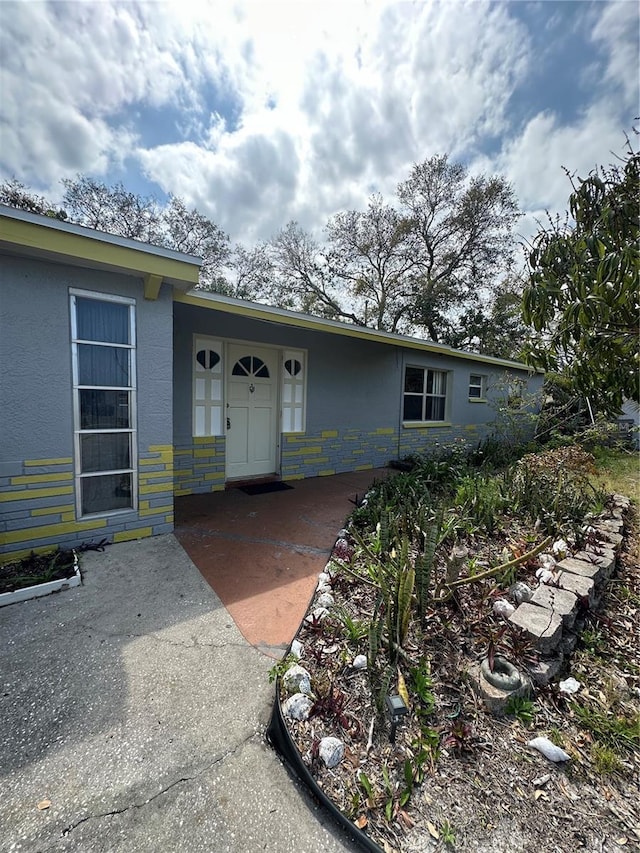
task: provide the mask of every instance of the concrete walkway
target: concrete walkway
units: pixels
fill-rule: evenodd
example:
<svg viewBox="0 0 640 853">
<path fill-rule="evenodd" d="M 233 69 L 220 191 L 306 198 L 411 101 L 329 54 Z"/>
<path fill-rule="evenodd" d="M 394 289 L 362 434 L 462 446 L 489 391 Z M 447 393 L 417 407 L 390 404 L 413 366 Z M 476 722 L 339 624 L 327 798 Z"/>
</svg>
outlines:
<svg viewBox="0 0 640 853">
<path fill-rule="evenodd" d="M 289 490 L 249 496 L 238 489 L 221 492 L 176 498 L 176 536 L 231 615 L 245 638 L 263 652 L 279 659 L 295 635 L 316 585 L 318 573 L 324 569 L 338 532 L 353 509 L 356 496 L 362 498 L 373 482 L 393 474 L 390 469 L 371 469 L 293 482 Z"/>
<path fill-rule="evenodd" d="M 230 616 L 173 535 L 110 546 L 104 553 L 87 553 L 82 559 L 84 586 L 50 597 L 0 609 L 0 847 L 3 851 L 100 853 L 219 852 L 333 853 L 355 850 L 291 779 L 263 738 L 273 699 L 273 686 L 267 682 L 271 661 L 246 642 Z M 37 805 L 47 799 L 51 806 L 40 811 Z"/>
</svg>

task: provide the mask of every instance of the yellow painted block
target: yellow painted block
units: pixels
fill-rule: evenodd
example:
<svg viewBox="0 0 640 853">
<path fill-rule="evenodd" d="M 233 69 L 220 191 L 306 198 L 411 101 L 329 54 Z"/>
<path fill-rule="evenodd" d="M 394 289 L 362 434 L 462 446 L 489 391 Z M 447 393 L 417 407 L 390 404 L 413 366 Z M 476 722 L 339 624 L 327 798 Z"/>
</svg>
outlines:
<svg viewBox="0 0 640 853">
<path fill-rule="evenodd" d="M 190 489 L 175 489 L 174 494 L 176 496 L 183 496 L 192 494 L 192 490 Z"/>
<path fill-rule="evenodd" d="M 9 531 L 4 533 L 4 541 L 8 544 L 23 541 L 26 539 L 35 539 L 72 533 L 90 529 L 100 528 L 106 526 L 106 519 L 97 519 L 92 521 L 69 522 L 63 523 L 56 523 L 28 529 Z"/>
<path fill-rule="evenodd" d="M 149 500 L 140 500 L 138 505 L 140 510 L 149 508 L 150 504 Z"/>
<path fill-rule="evenodd" d="M 61 514 L 61 521 L 66 522 L 71 521 L 75 521 L 76 516 L 75 515 L 75 511 L 69 511 L 71 512 L 66 512 Z"/>
<path fill-rule="evenodd" d="M 464 428 L 465 431 L 472 432 L 476 432 L 478 428 L 477 425 L 470 424 L 472 425 L 466 425 Z"/>
<path fill-rule="evenodd" d="M 62 458 L 55 458 L 43 459 L 25 460 L 23 464 L 26 467 L 35 467 L 57 465 L 67 465 L 72 464 L 73 460 L 71 457 L 66 457 Z"/>
<path fill-rule="evenodd" d="M 356 466 L 354 470 L 359 471 L 370 470 L 374 469 L 372 464 L 363 464 L 365 465 Z"/>
<path fill-rule="evenodd" d="M 74 512 L 74 504 L 65 504 L 51 507 L 38 508 L 31 511 L 30 515 L 33 517 L 38 517 L 53 514 Z"/>
<path fill-rule="evenodd" d="M 174 473 L 173 470 L 162 470 L 164 471 L 159 471 L 140 475 L 139 480 L 140 484 L 146 484 L 154 481 L 160 479 L 166 480 L 172 478 Z"/>
<path fill-rule="evenodd" d="M 143 485 L 139 487 L 139 494 L 147 494 L 167 492 L 172 492 L 172 483 L 168 483 L 154 484 L 147 485 Z"/>
<path fill-rule="evenodd" d="M 165 522 L 173 524 L 174 522 L 174 517 L 173 513 L 172 513 L 165 516 Z"/>
<path fill-rule="evenodd" d="M 324 463 L 329 461 L 329 456 L 323 457 L 314 457 L 307 459 L 306 458 L 303 460 L 304 464 L 313 464 Z"/>
<path fill-rule="evenodd" d="M 143 517 L 148 516 L 157 515 L 168 512 L 173 512 L 173 505 L 166 505 L 161 507 L 152 507 L 144 509 L 139 510 L 139 516 Z"/>
<path fill-rule="evenodd" d="M 395 429 L 392 427 L 390 427 L 386 428 L 377 428 L 374 434 L 379 435 L 391 435 L 395 433 Z"/>
<path fill-rule="evenodd" d="M 337 430 L 324 430 L 326 431 L 322 431 L 321 436 L 323 438 L 335 438 L 339 435 Z"/>
<path fill-rule="evenodd" d="M 318 472 L 318 476 L 331 476 L 336 474 L 335 469 L 323 469 Z"/>
<path fill-rule="evenodd" d="M 174 456 L 184 456 L 191 455 L 192 451 L 191 449 L 181 449 L 179 450 L 174 450 Z"/>
<path fill-rule="evenodd" d="M 52 497 L 73 494 L 73 486 L 65 486 L 63 487 L 56 487 L 37 489 L 26 490 L 18 492 L 0 492 L 0 502 L 16 501 L 41 497 Z"/>
<path fill-rule="evenodd" d="M 193 458 L 207 458 L 216 459 L 216 453 L 215 449 L 195 449 L 193 452 Z"/>
<path fill-rule="evenodd" d="M 202 436 L 198 437 L 193 437 L 193 444 L 210 444 L 214 445 L 218 442 L 220 437 L 214 436 Z"/>
<path fill-rule="evenodd" d="M 116 532 L 113 537 L 113 542 L 120 542 L 129 541 L 150 536 L 152 535 L 152 527 L 137 528 L 139 529 Z"/>
<path fill-rule="evenodd" d="M 302 455 L 315 454 L 319 454 L 323 452 L 323 449 L 321 445 L 311 446 L 301 448 L 300 452 Z"/>
<path fill-rule="evenodd" d="M 73 480 L 73 472 L 62 472 L 58 474 L 53 473 L 28 475 L 12 477 L 11 480 L 11 485 L 28 485 L 36 483 L 42 483 Z"/>
<path fill-rule="evenodd" d="M 173 453 L 173 445 L 169 444 L 164 445 L 152 445 L 147 448 L 149 452 L 161 452 Z"/>
<path fill-rule="evenodd" d="M 204 479 L 207 480 L 219 480 L 224 478 L 224 472 L 212 472 L 204 475 Z"/>
<path fill-rule="evenodd" d="M 447 422 L 426 422 L 409 422 L 403 423 L 403 429 L 447 429 L 451 428 L 452 424 Z"/>
<path fill-rule="evenodd" d="M 289 474 L 291 475 L 286 475 L 281 478 L 285 481 L 299 480 L 303 480 L 305 475 L 301 474 Z"/>
</svg>

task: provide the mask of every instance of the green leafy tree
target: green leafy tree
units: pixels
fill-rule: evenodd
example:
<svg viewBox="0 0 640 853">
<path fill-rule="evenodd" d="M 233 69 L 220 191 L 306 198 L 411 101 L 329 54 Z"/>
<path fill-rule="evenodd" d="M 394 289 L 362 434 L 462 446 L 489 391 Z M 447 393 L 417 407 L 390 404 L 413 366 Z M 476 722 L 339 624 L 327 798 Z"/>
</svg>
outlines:
<svg viewBox="0 0 640 853">
<path fill-rule="evenodd" d="M 397 205 L 387 204 L 379 194 L 371 196 L 365 211 L 352 210 L 336 213 L 326 225 L 324 243 L 316 241 L 295 223 L 291 223 L 274 238 L 269 247 L 274 273 L 270 298 L 278 304 L 391 332 L 420 332 L 439 341 L 454 317 L 459 317 L 481 298 L 489 298 L 491 289 L 510 266 L 514 247 L 513 226 L 519 214 L 511 187 L 504 177 L 470 176 L 464 166 L 450 163 L 446 155 L 433 157 L 413 167 L 408 179 L 397 187 Z"/>
<path fill-rule="evenodd" d="M 573 190 L 568 198 L 572 220 L 552 221 L 534 239 L 529 256 L 530 274 L 523 296 L 523 317 L 541 336 L 530 346 L 528 357 L 531 364 L 565 374 L 571 379 L 576 393 L 584 395 L 601 414 L 612 415 L 619 413 L 624 398 L 639 401 L 640 259 L 640 157 L 629 141 L 621 163 L 595 169 L 584 179 L 570 180 Z"/>
<path fill-rule="evenodd" d="M 489 292 L 501 276 L 510 268 L 514 247 L 513 227 L 520 215 L 512 187 L 504 177 L 481 175 L 470 177 L 464 165 L 449 162 L 448 155 L 437 155 L 414 166 L 408 179 L 398 186 L 398 196 L 414 239 L 412 249 L 415 266 L 412 271 L 413 289 L 412 320 L 416 326 L 426 329 L 431 340 L 439 341 L 449 315 L 470 307 Z"/>
<path fill-rule="evenodd" d="M 500 358 L 521 360 L 528 330 L 522 319 L 522 287 L 517 279 L 507 279 L 499 285 L 487 304 L 469 308 L 451 323 L 442 334 L 441 341 L 451 346 Z"/>
</svg>

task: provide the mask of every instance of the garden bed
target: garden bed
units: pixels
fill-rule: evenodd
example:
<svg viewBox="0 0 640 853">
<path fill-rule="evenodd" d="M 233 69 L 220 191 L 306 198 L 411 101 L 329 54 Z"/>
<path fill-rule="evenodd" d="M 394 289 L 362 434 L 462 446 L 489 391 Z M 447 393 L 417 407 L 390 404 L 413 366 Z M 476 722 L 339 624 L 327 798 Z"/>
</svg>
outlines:
<svg viewBox="0 0 640 853">
<path fill-rule="evenodd" d="M 637 517 L 619 558 L 618 574 L 609 584 L 596 611 L 583 600 L 577 610 L 576 649 L 567 652 L 549 683 L 538 683 L 530 697 L 514 697 L 503 716 L 493 716 L 472 686 L 471 670 L 482 660 L 502 655 L 527 674 L 546 661 L 526 634 L 514 627 L 496 605 L 498 601 L 513 602 L 514 582 L 538 587 L 542 556 L 557 543 L 575 553 L 586 543 L 580 524 L 588 511 L 607 512 L 605 497 L 589 490 L 585 476 L 592 459 L 575 451 L 559 451 L 490 477 L 451 458 L 440 472 L 426 465 L 427 476 L 397 475 L 392 485 L 377 484 L 339 539 L 309 612 L 298 633 L 290 655 L 273 670 L 278 677 L 278 704 L 271 727 L 298 775 L 307 776 L 368 848 L 407 853 L 432 849 L 483 850 L 626 850 L 639 843 L 638 804 L 640 659 L 634 638 L 640 604 L 640 577 L 637 558 Z M 527 744 L 541 735 L 563 749 L 570 760 L 555 765 Z M 408 709 L 392 738 L 387 699 L 400 696 Z M 285 673 L 297 664 L 308 673 L 309 689 Z M 578 693 L 564 692 L 558 681 L 569 675 L 579 682 Z M 294 695 L 306 708 L 297 720 L 290 715 Z M 544 512 L 555 500 L 555 516 Z M 565 493 L 558 495 L 559 476 Z"/>
<path fill-rule="evenodd" d="M 29 556 L 17 561 L 13 561 L 0 566 L 0 607 L 43 596 L 81 585 L 81 577 L 77 553 L 71 550 L 58 550 L 54 552 L 39 555 L 32 552 Z"/>
</svg>

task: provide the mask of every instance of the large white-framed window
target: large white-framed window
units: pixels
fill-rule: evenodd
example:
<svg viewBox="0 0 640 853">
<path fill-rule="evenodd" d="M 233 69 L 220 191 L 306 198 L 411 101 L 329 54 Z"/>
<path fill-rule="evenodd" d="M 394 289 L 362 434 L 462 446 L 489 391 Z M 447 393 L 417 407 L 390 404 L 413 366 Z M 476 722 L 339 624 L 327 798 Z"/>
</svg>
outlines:
<svg viewBox="0 0 640 853">
<path fill-rule="evenodd" d="M 137 509 L 137 456 L 135 299 L 70 288 L 76 500 L 78 517 L 98 515 Z"/>
<path fill-rule="evenodd" d="M 193 346 L 193 435 L 198 437 L 223 435 L 223 341 L 205 336 L 195 336 Z"/>
<path fill-rule="evenodd" d="M 305 428 L 306 358 L 303 350 L 284 350 L 282 356 L 282 434 L 304 432 Z"/>
<path fill-rule="evenodd" d="M 448 372 L 424 367 L 406 365 L 405 369 L 403 399 L 403 422 L 442 422 L 446 420 L 448 405 L 447 395 L 448 383 Z"/>
</svg>

